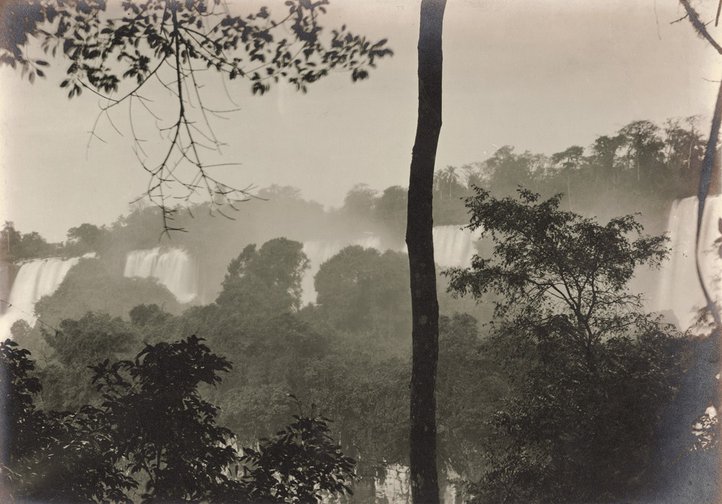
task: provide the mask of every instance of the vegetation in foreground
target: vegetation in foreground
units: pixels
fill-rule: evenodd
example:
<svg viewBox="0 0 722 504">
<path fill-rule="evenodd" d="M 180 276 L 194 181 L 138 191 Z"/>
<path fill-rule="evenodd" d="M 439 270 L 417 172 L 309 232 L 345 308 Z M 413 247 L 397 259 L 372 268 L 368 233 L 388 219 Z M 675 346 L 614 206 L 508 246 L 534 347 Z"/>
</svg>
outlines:
<svg viewBox="0 0 722 504">
<path fill-rule="evenodd" d="M 681 369 L 680 352 L 684 345 L 674 328 L 642 310 L 642 297 L 629 292 L 628 284 L 639 266 L 658 266 L 667 254 L 664 236 L 642 236 L 642 228 L 631 215 L 613 219 L 604 225 L 560 208 L 561 197 L 542 200 L 538 194 L 520 188 L 517 198 L 496 198 L 480 188 L 467 202 L 473 229 L 481 228 L 490 235 L 495 247 L 488 258 L 476 256 L 470 268 L 449 270 L 452 291 L 479 298 L 494 294 L 495 316 L 489 338 L 505 368 L 512 391 L 490 421 L 494 433 L 485 449 L 486 471 L 469 487 L 475 502 L 577 503 L 612 502 L 639 496 L 649 475 L 651 451 L 664 405 L 674 393 Z"/>
<path fill-rule="evenodd" d="M 293 490 L 262 487 L 291 466 L 305 474 L 321 460 L 332 461 L 319 472 L 338 476 L 324 488 L 342 492 L 353 474 L 356 503 L 369 501 L 375 485 L 390 475 L 390 466 L 408 463 L 408 272 L 403 254 L 350 246 L 323 265 L 316 277 L 318 304 L 301 307 L 299 284 L 307 260 L 299 243 L 284 238 L 245 248 L 229 266 L 217 302 L 172 313 L 155 304 L 115 306 L 116 313 L 85 312 L 87 299 L 75 307 L 75 296 L 97 281 L 102 258 L 81 261 L 58 291 L 38 304 L 38 315 L 72 313 L 76 319 L 59 321 L 56 332 L 17 334 L 19 342 L 41 338 L 43 358 L 34 370 L 26 353 L 8 342 L 4 366 L 24 398 L 8 404 L 26 404 L 27 416 L 15 415 L 20 446 L 6 462 L 17 495 L 40 496 L 57 471 L 69 486 L 74 479 L 64 469 L 92 479 L 66 491 L 81 493 L 101 481 L 101 491 L 88 501 L 141 496 L 150 500 L 167 492 L 163 478 L 184 474 L 181 467 L 166 475 L 167 454 L 183 451 L 179 462 L 204 468 L 202 481 L 173 485 L 178 500 L 261 499 L 262 491 L 281 502 L 294 502 Z M 469 269 L 450 270 L 447 282 L 454 293 L 497 305 L 484 324 L 449 301 L 441 323 L 439 371 L 439 464 L 447 477 L 454 477 L 469 499 L 479 502 L 611 502 L 643 495 L 650 476 L 656 429 L 662 409 L 675 394 L 688 342 L 639 307 L 640 298 L 627 290 L 636 265 L 658 263 L 666 252 L 663 238 L 643 236 L 639 224 L 629 216 L 603 224 L 562 209 L 560 197 L 544 199 L 528 190 L 501 200 L 479 191 L 467 201 L 472 226 L 484 227 L 493 247 L 488 256 L 480 254 Z M 307 434 L 318 440 L 315 451 L 286 455 L 278 446 L 294 445 Z M 204 367 L 178 375 L 157 372 L 178 356 L 177 369 L 202 361 Z M 313 411 L 286 427 L 295 407 L 288 394 L 295 395 Z M 166 434 L 191 429 L 203 443 L 187 446 Z M 81 469 L 107 450 L 107 463 L 94 472 Z M 230 443 L 232 432 L 238 445 L 254 447 L 258 439 L 269 439 L 240 456 Z M 154 439 L 146 423 L 152 416 L 167 437 Z M 77 457 L 54 468 L 59 456 L 71 456 L 71 440 L 78 440 Z M 96 302 L 109 307 L 114 293 L 95 290 Z M 166 389 L 178 394 L 178 402 L 153 401 Z M 135 411 L 136 422 L 122 423 L 117 411 Z M 30 428 L 49 434 L 23 438 L 22 430 Z M 186 338 L 188 334 L 204 335 L 208 343 Z M 179 358 L 190 351 L 198 362 Z"/>
<path fill-rule="evenodd" d="M 345 456 L 330 436 L 326 419 L 295 415 L 294 421 L 270 438 L 259 440 L 253 448 L 236 449 L 232 432 L 216 423 L 219 408 L 200 397 L 200 384 L 215 385 L 221 381 L 219 374 L 232 368 L 226 359 L 212 353 L 198 338 L 193 336 L 176 342 L 148 345 L 132 360 L 104 361 L 92 367 L 92 381 L 101 398 L 97 405 L 85 404 L 71 411 L 42 410 L 37 407 L 35 399 L 41 388 L 28 352 L 9 339 L 0 344 L 0 355 L 3 372 L 3 413 L 9 427 L 2 467 L 3 486 L 17 501 L 48 502 L 239 502 L 318 503 L 324 495 L 350 492 L 354 461 Z"/>
</svg>

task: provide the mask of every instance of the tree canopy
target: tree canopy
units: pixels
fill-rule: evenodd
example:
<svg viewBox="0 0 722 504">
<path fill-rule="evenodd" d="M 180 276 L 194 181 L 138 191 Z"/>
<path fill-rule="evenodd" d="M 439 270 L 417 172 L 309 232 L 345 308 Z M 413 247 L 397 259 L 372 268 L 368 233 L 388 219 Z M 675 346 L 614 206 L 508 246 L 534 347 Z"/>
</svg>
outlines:
<svg viewBox="0 0 722 504">
<path fill-rule="evenodd" d="M 257 251 L 255 244 L 246 246 L 239 256 L 230 263 L 216 303 L 223 305 L 234 305 L 243 312 L 248 314 L 256 312 L 267 315 L 276 314 L 299 309 L 301 297 L 301 282 L 303 273 L 308 267 L 309 261 L 303 252 L 301 243 L 283 238 L 277 238 L 264 243 Z"/>
<path fill-rule="evenodd" d="M 563 332 L 592 359 L 594 346 L 606 338 L 625 333 L 631 325 L 639 322 L 640 296 L 628 292 L 628 284 L 639 265 L 658 266 L 667 254 L 665 236 L 641 236 L 642 226 L 631 216 L 613 218 L 605 225 L 571 212 L 560 210 L 560 195 L 540 202 L 539 195 L 524 189 L 519 189 L 519 200 L 511 198 L 495 199 L 484 189 L 476 188 L 476 195 L 466 201 L 471 214 L 470 229 L 480 229 L 494 241 L 493 255 L 489 258 L 475 256 L 469 269 L 456 268 L 449 271 L 451 289 L 478 297 L 490 291 L 502 296 L 496 301 L 497 316 L 506 316 L 510 311 L 522 317 L 530 316 L 534 325 L 545 324 L 546 330 Z"/>
<path fill-rule="evenodd" d="M 4 391 L 3 412 L 12 442 L 5 445 L 0 464 L 4 497 L 45 502 L 109 502 L 118 503 L 145 502 L 223 502 L 316 503 L 327 493 L 343 494 L 350 491 L 354 460 L 345 456 L 331 436 L 326 419 L 300 414 L 287 426 L 267 439 L 260 440 L 254 448 L 236 449 L 233 432 L 217 424 L 218 407 L 201 397 L 199 384 L 216 385 L 221 381 L 220 373 L 230 370 L 230 361 L 214 353 L 198 338 L 192 336 L 175 342 L 147 345 L 132 360 L 104 361 L 92 366 L 94 383 L 103 399 L 97 406 L 83 405 L 69 413 L 36 408 L 35 397 L 42 389 L 28 352 L 9 340 L 0 344 L 0 384 Z"/>
<path fill-rule="evenodd" d="M 458 294 L 494 300 L 497 309 L 486 349 L 496 361 L 504 363 L 505 381 L 511 389 L 501 408 L 488 423 L 495 434 L 487 448 L 483 474 L 470 488 L 476 502 L 615 502 L 640 490 L 649 469 L 655 431 L 664 405 L 674 393 L 674 384 L 680 370 L 680 343 L 673 328 L 643 311 L 640 296 L 630 292 L 628 283 L 639 265 L 657 266 L 666 255 L 665 236 L 643 236 L 641 227 L 632 216 L 613 218 L 606 225 L 559 208 L 560 196 L 542 200 L 538 194 L 519 188 L 518 198 L 496 198 L 480 188 L 467 201 L 473 229 L 479 228 L 494 241 L 491 257 L 474 256 L 471 267 L 450 269 L 450 288 Z"/>
</svg>

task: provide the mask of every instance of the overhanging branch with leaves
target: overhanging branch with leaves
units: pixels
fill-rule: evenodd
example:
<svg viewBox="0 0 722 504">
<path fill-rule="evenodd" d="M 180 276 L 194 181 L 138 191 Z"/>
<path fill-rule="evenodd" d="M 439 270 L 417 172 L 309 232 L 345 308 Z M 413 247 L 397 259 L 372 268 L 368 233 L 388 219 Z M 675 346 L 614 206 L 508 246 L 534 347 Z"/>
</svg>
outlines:
<svg viewBox="0 0 722 504">
<path fill-rule="evenodd" d="M 61 55 L 70 62 L 60 85 L 72 99 L 87 90 L 101 98 L 100 111 L 88 139 L 99 138 L 96 129 L 100 117 L 106 117 L 118 132 L 108 113 L 110 109 L 127 103 L 134 151 L 141 166 L 150 175 L 145 196 L 162 209 L 164 232 L 179 230 L 171 224 L 177 205 L 172 202 L 187 202 L 194 194 L 203 193 L 210 203 L 211 211 L 218 211 L 254 197 L 251 186 L 240 188 L 226 184 L 212 173 L 219 164 L 206 163 L 202 150 L 221 152 L 222 144 L 213 131 L 211 116 L 224 117 L 226 111 L 214 110 L 205 104 L 199 74 L 208 70 L 219 74 L 225 87 L 226 80 L 245 79 L 250 83 L 252 94 L 263 95 L 276 83 L 287 82 L 304 94 L 310 85 L 334 72 L 349 72 L 353 81 L 365 79 L 378 60 L 392 54 L 384 39 L 373 41 L 349 31 L 345 25 L 327 34 L 319 21 L 329 0 L 287 0 L 285 16 L 273 19 L 267 6 L 245 16 L 231 13 L 231 5 L 220 0 L 167 0 L 123 1 L 119 9 L 101 0 L 35 0 L 27 2 L 8 2 L 1 13 L 0 63 L 19 69 L 31 82 L 46 75 L 47 60 L 30 56 L 32 39 L 36 39 L 45 55 Z M 146 154 L 134 123 L 133 102 L 139 102 L 159 127 L 165 146 L 157 157 Z M 162 125 L 167 119 L 154 110 L 148 94 L 155 83 L 177 101 L 177 113 L 168 126 Z"/>
</svg>

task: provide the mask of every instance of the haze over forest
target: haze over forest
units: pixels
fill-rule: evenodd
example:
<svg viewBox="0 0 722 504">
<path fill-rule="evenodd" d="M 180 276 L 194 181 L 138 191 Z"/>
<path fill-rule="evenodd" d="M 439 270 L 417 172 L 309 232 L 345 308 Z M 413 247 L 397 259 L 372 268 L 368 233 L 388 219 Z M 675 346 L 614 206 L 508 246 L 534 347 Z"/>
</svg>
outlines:
<svg viewBox="0 0 722 504">
<path fill-rule="evenodd" d="M 0 502 L 425 503 L 412 497 L 415 363 L 407 224 L 414 191 L 407 189 L 417 115 L 418 3 L 411 0 L 221 1 L 219 10 L 206 18 L 205 2 L 63 3 L 59 11 L 76 13 L 82 29 L 49 36 L 28 21 L 34 14 L 61 30 L 64 19 L 52 1 L 11 5 L 0 11 Z M 696 34 L 685 17 L 685 1 L 547 1 L 448 0 L 444 25 L 443 123 L 431 190 L 439 331 L 434 438 L 440 503 L 496 504 L 696 504 L 719 498 L 719 359 L 710 358 L 720 345 L 714 314 L 697 280 L 697 266 L 713 300 L 722 297 L 722 179 L 716 158 L 698 237 L 699 184 L 721 70 L 720 55 Z M 199 68 L 203 62 L 235 49 L 269 75 L 244 72 L 236 81 Z M 100 70 L 81 65 L 97 61 L 93 36 L 122 54 Z M 100 28 L 107 18 L 127 11 L 150 19 L 139 32 L 133 24 Z M 158 74 L 131 47 L 157 48 Z M 307 53 L 282 43 L 274 53 L 274 33 L 301 44 Z M 706 22 L 715 10 L 712 0 L 696 2 Z M 57 58 L 46 56 L 39 40 L 57 44 Z M 113 74 L 129 68 L 117 90 Z M 219 63 L 234 78 L 237 64 Z M 324 28 L 317 45 L 313 22 Z"/>
<path fill-rule="evenodd" d="M 459 166 L 485 159 L 503 145 L 550 155 L 572 145 L 589 146 L 597 135 L 612 133 L 633 120 L 646 119 L 661 124 L 665 119 L 701 115 L 704 125 L 712 108 L 720 66 L 713 50 L 705 46 L 684 23 L 669 24 L 684 14 L 675 1 L 648 0 L 637 2 L 565 2 L 559 1 L 514 3 L 485 1 L 455 2 L 446 14 L 444 48 L 444 129 L 437 164 Z M 305 96 L 286 86 L 277 86 L 265 97 L 252 96 L 245 82 L 227 84 L 241 110 L 213 123 L 220 139 L 228 144 L 223 150 L 223 161 L 243 163 L 218 172 L 232 186 L 287 184 L 301 189 L 303 196 L 326 205 L 341 206 L 344 195 L 355 183 L 366 183 L 375 189 L 408 184 L 408 167 L 416 113 L 415 52 L 418 23 L 417 5 L 404 0 L 358 2 L 348 0 L 335 2 L 326 18 L 331 27 L 345 22 L 371 37 L 387 37 L 396 55 L 379 65 L 372 78 L 349 87 L 347 74 L 335 75 L 316 83 Z M 97 131 L 106 143 L 96 140 L 87 148 L 91 128 L 98 113 L 98 99 L 89 92 L 70 101 L 58 86 L 65 66 L 58 63 L 32 85 L 7 67 L 0 68 L 0 190 L 3 194 L 0 213 L 22 230 L 36 230 L 52 241 L 63 240 L 65 231 L 83 220 L 106 225 L 126 210 L 127 204 L 144 192 L 147 181 L 132 152 L 127 107 L 112 113 L 113 120 L 124 136 L 119 136 L 103 116 Z M 154 120 L 136 109 L 137 123 L 147 126 L 147 140 L 158 139 Z M 154 90 L 155 109 L 167 113 L 173 110 L 161 89 Z M 222 109 L 235 108 L 219 86 L 212 104 Z"/>
</svg>

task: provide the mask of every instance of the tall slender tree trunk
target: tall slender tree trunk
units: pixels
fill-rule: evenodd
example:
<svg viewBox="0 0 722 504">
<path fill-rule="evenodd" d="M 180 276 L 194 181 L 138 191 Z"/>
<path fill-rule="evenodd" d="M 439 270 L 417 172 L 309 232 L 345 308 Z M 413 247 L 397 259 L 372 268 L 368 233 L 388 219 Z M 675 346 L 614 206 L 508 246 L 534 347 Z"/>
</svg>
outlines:
<svg viewBox="0 0 722 504">
<path fill-rule="evenodd" d="M 418 49 L 418 81 L 419 99 L 417 128 L 410 171 L 406 241 L 408 247 L 412 309 L 412 372 L 410 388 L 410 477 L 412 502 L 416 504 L 435 504 L 439 502 L 438 477 L 436 463 L 436 398 L 435 393 L 438 352 L 438 306 L 432 230 L 433 225 L 432 206 L 434 169 L 439 135 L 442 122 L 442 36 L 443 18 L 446 0 L 422 0 Z"/>
</svg>

